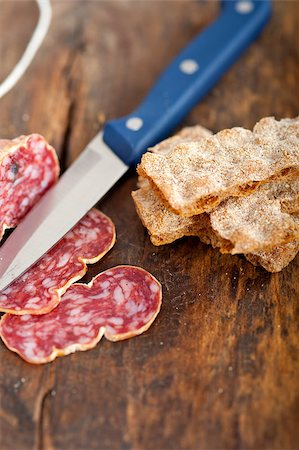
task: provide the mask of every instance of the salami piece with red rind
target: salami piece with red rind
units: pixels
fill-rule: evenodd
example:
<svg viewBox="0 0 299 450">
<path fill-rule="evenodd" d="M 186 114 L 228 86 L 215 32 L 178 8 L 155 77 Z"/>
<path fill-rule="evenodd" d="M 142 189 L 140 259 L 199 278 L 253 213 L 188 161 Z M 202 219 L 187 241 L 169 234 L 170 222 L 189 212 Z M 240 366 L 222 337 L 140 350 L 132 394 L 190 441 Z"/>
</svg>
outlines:
<svg viewBox="0 0 299 450">
<path fill-rule="evenodd" d="M 4 315 L 0 323 L 0 334 L 7 347 L 18 354 L 25 360 L 35 365 L 52 361 L 58 356 L 63 356 L 78 350 L 82 351 L 94 348 L 104 334 L 109 341 L 116 341 L 126 339 L 140 334 L 149 328 L 160 310 L 162 294 L 161 285 L 152 275 L 139 267 L 127 266 L 117 266 L 98 275 L 88 285 L 82 284 L 75 284 L 66 291 L 57 307 L 49 313 L 41 316 L 26 315 L 20 316 L 8 314 Z"/>
<path fill-rule="evenodd" d="M 86 264 L 95 263 L 109 251 L 115 242 L 115 228 L 111 220 L 106 215 L 93 208 L 86 216 L 81 219 L 75 227 L 64 236 L 61 240 L 30 269 L 7 288 L 0 293 L 0 311 L 19 315 L 28 314 L 45 314 L 57 306 L 62 295 L 71 284 L 84 276 L 87 270 Z"/>
<path fill-rule="evenodd" d="M 12 140 L 0 140 L 0 241 L 4 233 L 5 229 L 15 227 L 20 221 L 40 198 L 57 180 L 59 173 L 59 163 L 54 149 L 47 143 L 43 137 L 37 134 L 33 134 L 28 136 L 21 136 Z"/>
</svg>

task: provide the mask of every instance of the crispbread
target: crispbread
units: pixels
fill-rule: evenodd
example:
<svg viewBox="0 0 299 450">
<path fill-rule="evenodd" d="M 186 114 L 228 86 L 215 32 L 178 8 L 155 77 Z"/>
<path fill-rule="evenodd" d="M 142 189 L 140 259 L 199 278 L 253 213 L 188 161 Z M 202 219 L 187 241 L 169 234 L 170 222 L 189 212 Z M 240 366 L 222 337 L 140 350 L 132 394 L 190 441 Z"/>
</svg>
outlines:
<svg viewBox="0 0 299 450">
<path fill-rule="evenodd" d="M 213 228 L 222 238 L 231 242 L 231 248 L 225 249 L 220 247 L 221 251 L 226 252 L 228 249 L 231 254 L 242 253 L 253 253 L 270 250 L 273 248 L 290 242 L 299 241 L 299 181 L 277 182 L 273 182 L 262 186 L 251 195 L 246 197 L 230 198 L 225 201 L 214 210 L 210 215 L 211 224 Z"/>
<path fill-rule="evenodd" d="M 166 155 L 176 147 L 176 145 L 189 142 L 201 140 L 206 138 L 212 135 L 211 131 L 199 125 L 190 127 L 186 127 L 180 130 L 178 133 L 171 137 L 162 141 L 153 147 L 151 147 L 147 150 L 153 153 Z M 137 185 L 141 188 L 149 185 L 149 181 L 145 178 L 139 175 Z"/>
<path fill-rule="evenodd" d="M 210 244 L 214 247 L 220 247 L 224 249 L 231 247 L 231 243 L 220 236 L 217 232 L 212 229 L 209 214 L 205 213 L 195 216 L 186 218 L 175 213 L 170 209 L 166 207 L 156 192 L 152 190 L 149 185 L 131 193 L 136 207 L 137 212 L 143 224 L 147 228 L 151 241 L 155 245 L 161 245 L 168 244 L 184 236 L 198 236 L 205 244 Z"/>
<path fill-rule="evenodd" d="M 221 201 L 231 196 L 245 196 L 250 194 L 262 184 L 271 181 L 298 176 L 299 172 L 299 118 L 276 120 L 272 117 L 263 119 L 255 125 L 253 132 L 240 128 L 234 128 L 222 131 L 204 140 L 177 145 L 168 155 L 148 153 L 144 155 L 138 168 L 139 175 L 148 178 L 152 186 L 161 196 L 164 202 L 172 208 L 175 212 L 187 217 L 214 209 Z"/>
<path fill-rule="evenodd" d="M 153 153 L 159 154 L 166 155 L 171 151 L 179 144 L 198 141 L 208 138 L 212 135 L 211 131 L 199 125 L 190 127 L 186 127 L 180 130 L 178 133 L 171 137 L 162 141 L 154 146 L 149 148 L 148 150 Z"/>
<path fill-rule="evenodd" d="M 143 224 L 147 229 L 151 240 L 154 245 L 162 245 L 170 243 L 184 236 L 192 235 L 197 236 L 200 229 L 204 228 L 209 225 L 209 217 L 207 214 L 186 218 L 176 214 L 164 205 L 157 193 L 152 190 L 150 186 L 146 186 L 131 193 L 136 207 L 137 212 Z"/>
<path fill-rule="evenodd" d="M 279 272 L 285 268 L 296 256 L 299 250 L 299 242 L 293 242 L 275 247 L 268 251 L 262 251 L 255 253 L 250 253 L 244 255 L 248 261 L 257 266 L 259 265 L 266 269 L 267 271 L 272 273 Z M 222 248 L 229 248 L 230 242 L 221 238 L 213 229 L 214 228 L 208 226 L 205 228 L 201 228 L 197 235 L 201 241 L 207 244 L 211 244 L 215 248 L 219 247 Z M 198 218 L 203 217 L 200 214 Z"/>
<path fill-rule="evenodd" d="M 264 267 L 267 271 L 272 272 L 279 272 L 289 264 L 296 256 L 299 250 L 299 242 L 293 242 L 284 245 L 273 248 L 271 251 L 265 252 L 259 252 L 256 254 L 246 254 L 245 256 L 252 264 L 256 265 L 260 265 Z"/>
<path fill-rule="evenodd" d="M 205 242 L 211 243 L 215 247 L 220 247 L 220 251 L 224 253 L 255 253 L 261 251 L 266 251 L 289 242 L 299 241 L 299 210 L 298 206 L 299 192 L 299 181 L 271 183 L 262 186 L 250 196 L 241 198 L 229 198 L 208 215 L 206 213 L 190 217 L 183 217 L 175 213 L 171 209 L 167 208 L 157 193 L 148 186 L 140 189 L 132 193 L 138 214 L 143 224 L 148 230 L 152 242 L 156 245 L 161 245 L 172 242 L 181 237 L 190 235 L 198 236 Z"/>
<path fill-rule="evenodd" d="M 199 230 L 203 231 L 206 227 L 211 228 L 209 218 L 207 214 L 202 214 L 200 218 L 196 216 L 188 218 L 183 217 L 175 213 L 165 205 L 164 205 L 159 196 L 150 186 L 149 180 L 139 175 L 138 182 L 139 190 L 132 192 L 132 195 L 136 208 L 138 214 L 143 224 L 147 229 L 151 240 L 154 245 L 161 245 L 168 244 L 182 237 L 191 235 L 198 236 Z M 176 145 L 181 143 L 202 140 L 212 135 L 211 131 L 199 125 L 191 127 L 185 127 L 175 135 L 158 143 L 156 146 L 149 148 L 149 151 L 158 154 L 167 154 L 174 149 Z"/>
<path fill-rule="evenodd" d="M 184 236 L 198 236 L 203 243 L 210 244 L 214 247 L 229 247 L 231 243 L 221 238 L 212 228 L 210 224 L 209 215 L 205 213 L 189 218 L 185 218 L 175 214 L 164 205 L 157 194 L 148 187 L 137 190 L 132 193 L 136 208 L 142 222 L 149 232 L 151 241 L 155 245 L 161 245 L 168 244 Z M 270 272 L 278 272 L 288 265 L 295 257 L 299 250 L 299 242 L 293 242 L 273 248 L 266 252 L 262 251 L 255 254 L 245 254 L 245 256 L 252 264 L 261 266 Z"/>
</svg>

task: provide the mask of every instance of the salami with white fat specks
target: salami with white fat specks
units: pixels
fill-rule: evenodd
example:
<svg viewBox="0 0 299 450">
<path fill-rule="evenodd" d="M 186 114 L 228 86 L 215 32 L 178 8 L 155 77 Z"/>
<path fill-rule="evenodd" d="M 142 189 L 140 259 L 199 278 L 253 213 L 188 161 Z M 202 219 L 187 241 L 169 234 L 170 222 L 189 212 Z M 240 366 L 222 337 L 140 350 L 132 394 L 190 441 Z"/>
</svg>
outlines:
<svg viewBox="0 0 299 450">
<path fill-rule="evenodd" d="M 54 149 L 47 143 L 43 137 L 37 134 L 33 134 L 28 136 L 21 136 L 12 140 L 0 140 L 0 241 L 3 236 L 5 229 L 15 227 L 20 221 L 40 198 L 57 180 L 59 173 L 59 163 Z"/>
<path fill-rule="evenodd" d="M 86 216 L 82 218 L 74 228 L 70 231 L 47 253 L 30 269 L 7 288 L 0 293 L 0 311 L 19 315 L 30 314 L 34 315 L 47 313 L 57 306 L 62 295 L 71 284 L 83 277 L 87 270 L 86 264 L 95 263 L 109 251 L 115 242 L 115 227 L 111 220 L 105 215 L 96 209 L 92 209 Z"/>
<path fill-rule="evenodd" d="M 126 339 L 140 334 L 149 328 L 160 310 L 162 294 L 161 285 L 152 275 L 139 267 L 127 266 L 117 266 L 98 275 L 88 285 L 82 284 L 73 284 L 62 297 L 58 306 L 50 313 L 40 316 L 27 315 L 19 316 L 8 314 L 4 315 L 0 323 L 0 334 L 7 347 L 18 354 L 25 360 L 35 365 L 52 361 L 58 356 L 63 356 L 78 350 L 82 351 L 94 348 L 104 334 L 109 341 L 116 341 Z"/>
</svg>

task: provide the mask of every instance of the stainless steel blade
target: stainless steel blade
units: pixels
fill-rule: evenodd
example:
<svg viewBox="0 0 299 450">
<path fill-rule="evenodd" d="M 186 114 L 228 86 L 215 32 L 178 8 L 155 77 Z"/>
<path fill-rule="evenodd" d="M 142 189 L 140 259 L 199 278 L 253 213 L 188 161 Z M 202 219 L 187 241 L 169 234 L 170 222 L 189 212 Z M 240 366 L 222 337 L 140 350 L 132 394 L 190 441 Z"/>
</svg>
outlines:
<svg viewBox="0 0 299 450">
<path fill-rule="evenodd" d="M 128 168 L 113 152 L 104 142 L 101 132 L 94 138 L 74 163 L 63 175 L 55 186 L 51 188 L 18 226 L 0 249 L 0 292 L 10 284 L 37 261 L 64 236 L 115 183 L 125 172 Z"/>
</svg>

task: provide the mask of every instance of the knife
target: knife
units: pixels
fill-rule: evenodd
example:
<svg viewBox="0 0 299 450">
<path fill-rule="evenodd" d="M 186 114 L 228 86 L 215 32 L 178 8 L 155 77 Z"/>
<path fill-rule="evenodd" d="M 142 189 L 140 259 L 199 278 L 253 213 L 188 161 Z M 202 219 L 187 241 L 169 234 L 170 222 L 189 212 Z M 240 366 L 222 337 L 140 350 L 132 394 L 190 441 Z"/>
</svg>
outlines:
<svg viewBox="0 0 299 450">
<path fill-rule="evenodd" d="M 271 15 L 271 0 L 226 0 L 221 2 L 221 12 L 217 19 L 191 42 L 169 65 L 139 107 L 129 115 L 106 123 L 104 130 L 95 137 L 72 165 L 62 176 L 57 184 L 47 192 L 39 202 L 22 221 L 0 249 L 0 292 L 36 262 L 66 234 L 109 190 L 124 174 L 130 166 L 137 164 L 143 152 L 150 146 L 154 145 L 169 135 L 189 111 L 213 86 L 228 68 L 259 34 Z"/>
</svg>

